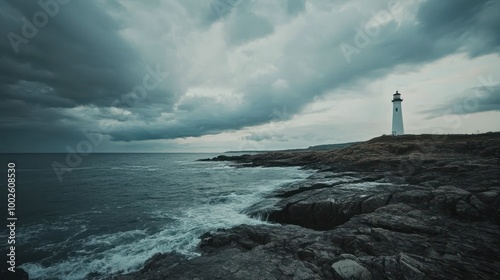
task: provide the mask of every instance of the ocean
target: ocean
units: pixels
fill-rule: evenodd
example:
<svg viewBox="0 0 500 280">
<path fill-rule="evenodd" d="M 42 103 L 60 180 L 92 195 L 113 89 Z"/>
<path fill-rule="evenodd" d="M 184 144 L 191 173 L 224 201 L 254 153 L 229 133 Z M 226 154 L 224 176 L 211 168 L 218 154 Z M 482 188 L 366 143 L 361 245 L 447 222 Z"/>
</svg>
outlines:
<svg viewBox="0 0 500 280">
<path fill-rule="evenodd" d="M 32 279 L 99 279 L 113 274 L 133 271 L 141 268 L 142 264 L 155 253 L 176 251 L 191 257 L 198 255 L 196 249 L 200 235 L 208 231 L 244 224 L 261 224 L 267 222 L 246 216 L 246 209 L 260 201 L 269 193 L 284 184 L 306 179 L 312 172 L 293 167 L 251 168 L 238 168 L 227 162 L 201 162 L 195 160 L 216 156 L 216 154 L 95 154 L 83 157 L 81 162 L 69 172 L 65 172 L 59 180 L 51 165 L 55 162 L 65 164 L 66 154 L 1 154 L 0 172 L 5 175 L 1 187 L 2 220 L 7 224 L 7 163 L 15 162 L 16 184 L 15 216 L 17 220 L 15 233 L 16 265 L 26 270 Z M 3 264 L 9 248 L 7 242 L 9 233 L 3 225 L 0 240 Z"/>
</svg>

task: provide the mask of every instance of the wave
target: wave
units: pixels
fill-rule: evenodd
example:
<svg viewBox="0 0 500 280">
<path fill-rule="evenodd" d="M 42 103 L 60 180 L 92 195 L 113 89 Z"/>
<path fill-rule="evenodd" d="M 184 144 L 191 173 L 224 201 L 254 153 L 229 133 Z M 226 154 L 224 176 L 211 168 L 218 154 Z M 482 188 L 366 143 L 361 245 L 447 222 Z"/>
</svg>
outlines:
<svg viewBox="0 0 500 280">
<path fill-rule="evenodd" d="M 247 208 L 263 199 L 265 195 L 285 184 L 307 178 L 311 173 L 294 168 L 238 169 L 217 163 L 211 166 L 214 178 L 228 180 L 223 184 L 206 186 L 199 184 L 206 189 L 197 193 L 197 189 L 189 189 L 195 196 L 194 203 L 183 205 L 176 209 L 151 209 L 146 216 L 141 216 L 141 224 L 145 227 L 99 234 L 97 230 L 84 227 L 69 234 L 68 238 L 58 243 L 49 243 L 37 249 L 56 252 L 63 250 L 68 254 L 58 259 L 52 256 L 38 263 L 31 262 L 21 265 L 30 275 L 31 279 L 40 279 L 55 278 L 72 280 L 90 278 L 95 279 L 104 278 L 114 274 L 131 272 L 140 268 L 147 259 L 157 253 L 175 251 L 190 257 L 199 255 L 196 249 L 203 233 L 242 224 L 266 224 L 265 219 L 250 218 L 245 212 Z M 88 218 L 82 225 L 92 225 L 95 214 L 103 214 L 96 210 L 91 213 L 79 215 L 78 219 Z M 238 185 L 230 178 L 244 175 L 254 179 L 245 181 L 244 185 Z M 32 227 L 33 237 L 52 228 L 41 224 L 40 228 Z M 58 226 L 67 231 L 73 224 L 59 224 L 52 227 L 53 230 Z M 267 178 L 271 174 L 280 174 L 271 179 Z M 147 199 L 159 200 L 157 195 Z M 146 170 L 151 167 L 141 166 Z M 155 227 L 147 223 L 151 221 Z"/>
</svg>

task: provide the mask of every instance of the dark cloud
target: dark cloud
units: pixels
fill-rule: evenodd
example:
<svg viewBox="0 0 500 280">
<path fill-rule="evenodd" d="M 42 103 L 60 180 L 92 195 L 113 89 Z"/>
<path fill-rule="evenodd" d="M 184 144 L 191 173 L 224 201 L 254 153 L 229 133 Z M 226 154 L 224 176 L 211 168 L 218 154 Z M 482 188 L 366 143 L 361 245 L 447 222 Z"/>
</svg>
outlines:
<svg viewBox="0 0 500 280">
<path fill-rule="evenodd" d="M 15 147 L 20 151 L 28 150 L 28 140 L 16 141 L 17 137 L 39 138 L 39 147 L 42 151 L 44 143 L 62 150 L 66 143 L 82 138 L 80 129 L 96 130 L 107 135 L 110 141 L 131 141 L 193 137 L 224 132 L 291 118 L 317 97 L 336 89 L 348 88 L 361 82 L 385 76 L 401 65 L 416 66 L 459 52 L 467 53 L 470 57 L 500 52 L 500 5 L 499 1 L 433 0 L 418 2 L 414 18 L 400 20 L 407 7 L 400 7 L 400 14 L 388 14 L 386 1 L 367 1 L 356 8 L 338 12 L 345 3 L 317 2 L 316 10 L 307 8 L 304 1 L 284 1 L 272 13 L 259 2 L 234 0 L 125 2 L 109 1 L 71 1 L 63 6 L 26 44 L 21 43 L 17 54 L 6 36 L 0 43 L 0 128 L 5 136 L 2 140 L 3 147 Z M 33 22 L 33 15 L 43 9 L 34 1 L 9 1 L 0 2 L 2 17 L 0 33 L 22 35 L 23 16 Z M 170 74 L 162 83 L 140 98 L 130 93 L 148 73 L 146 66 Z M 475 111 L 498 110 L 498 90 L 481 100 Z M 386 19 L 378 23 L 376 35 L 367 35 L 367 22 L 374 14 Z M 273 40 L 265 50 L 250 46 L 264 39 Z M 269 138 L 280 141 L 277 136 L 250 135 L 248 140 L 260 141 Z M 211 95 L 188 94 L 194 87 L 210 91 Z M 202 37 L 218 32 L 223 35 L 209 41 Z M 347 57 L 342 44 L 350 45 L 352 51 Z M 285 28 L 293 19 L 297 20 L 293 30 Z M 127 18 L 136 14 L 140 21 L 134 22 Z M 142 10 L 150 11 L 155 20 L 148 22 L 149 13 Z M 221 98 L 229 90 L 229 99 Z"/>
<path fill-rule="evenodd" d="M 9 135 L 2 140 L 7 143 L 14 143 L 21 147 L 29 147 L 14 139 L 22 136 L 22 129 L 29 129 L 31 134 L 38 132 L 42 139 L 53 137 L 53 142 L 63 139 L 67 139 L 69 134 L 78 134 L 76 127 L 65 127 L 57 126 L 57 121 L 62 121 L 68 117 L 56 108 L 71 108 L 82 105 L 109 107 L 113 104 L 118 107 L 130 107 L 127 103 L 119 101 L 138 84 L 142 84 L 142 79 L 146 73 L 145 66 L 136 50 L 118 34 L 120 27 L 108 16 L 103 8 L 91 2 L 74 1 L 50 7 L 55 13 L 54 17 L 49 16 L 46 24 L 40 27 L 33 24 L 38 19 L 33 15 L 46 11 L 35 1 L 5 1 L 0 4 L 0 8 L 10 12 L 13 16 L 3 19 L 0 28 L 2 34 L 15 34 L 28 42 L 13 46 L 12 41 L 6 36 L 0 42 L 0 82 L 0 102 L 6 110 L 1 110 L 0 115 L 2 129 Z M 33 38 L 27 38 L 23 28 L 33 25 L 36 29 Z M 51 108 L 51 118 L 44 114 L 32 108 Z M 65 137 L 56 137 L 59 133 L 49 132 L 53 127 L 64 130 Z M 36 127 L 46 127 L 40 131 L 34 128 L 36 122 Z M 12 121 L 12 115 L 17 115 L 16 122 Z M 30 22 L 22 21 L 22 16 Z M 153 100 L 154 94 L 148 96 Z M 166 102 L 163 107 L 169 107 Z M 31 32 L 35 29 L 26 29 Z"/>
<path fill-rule="evenodd" d="M 14 98 L 29 103 L 45 106 L 53 103 L 54 108 L 59 105 L 54 100 L 60 99 L 60 106 L 65 107 L 70 105 L 91 104 L 102 106 L 108 106 L 112 101 L 128 91 L 133 87 L 134 80 L 140 80 L 140 59 L 131 46 L 117 34 L 119 27 L 104 12 L 101 8 L 89 2 L 72 1 L 67 4 L 59 6 L 59 12 L 53 17 L 49 17 L 46 25 L 39 28 L 34 37 L 25 44 L 19 44 L 17 54 L 10 41 L 5 39 L 0 42 L 3 50 L 0 60 L 5 61 L 4 67 L 0 67 L 0 75 L 3 79 L 1 100 Z M 37 19 L 33 15 L 44 10 L 34 1 L 7 1 L 8 5 L 32 22 Z M 23 22 L 17 18 L 13 18 L 2 25 L 1 29 L 2 34 L 15 34 L 23 37 Z M 23 89 L 23 82 L 28 88 Z M 17 95 L 12 97 L 12 92 Z"/>
<path fill-rule="evenodd" d="M 287 12 L 291 15 L 295 15 L 301 12 L 305 9 L 305 5 L 306 1 L 304 0 L 287 0 L 286 4 L 287 6 Z"/>
<path fill-rule="evenodd" d="M 202 23 L 209 26 L 213 23 L 224 19 L 232 13 L 239 5 L 244 4 L 245 0 L 217 0 L 203 1 L 201 9 L 200 8 L 200 1 L 191 0 L 181 2 L 191 11 L 191 14 L 195 14 L 200 21 Z"/>
<path fill-rule="evenodd" d="M 245 6 L 240 6 L 233 14 L 230 18 L 227 27 L 228 42 L 232 44 L 239 44 L 265 36 L 271 34 L 274 30 L 274 28 L 270 22 L 265 18 L 257 15 L 252 12 L 244 7 Z"/>
<path fill-rule="evenodd" d="M 445 0 L 441 1 L 424 1 L 418 12 L 417 16 L 421 33 L 427 35 L 429 39 L 433 41 L 436 46 L 447 45 L 452 48 L 459 49 L 466 51 L 472 56 L 476 56 L 493 52 L 498 52 L 500 49 L 500 35 L 498 31 L 500 28 L 500 21 L 497 15 L 500 13 L 500 2 L 492 0 L 480 0 L 476 1 L 460 0 Z"/>
</svg>

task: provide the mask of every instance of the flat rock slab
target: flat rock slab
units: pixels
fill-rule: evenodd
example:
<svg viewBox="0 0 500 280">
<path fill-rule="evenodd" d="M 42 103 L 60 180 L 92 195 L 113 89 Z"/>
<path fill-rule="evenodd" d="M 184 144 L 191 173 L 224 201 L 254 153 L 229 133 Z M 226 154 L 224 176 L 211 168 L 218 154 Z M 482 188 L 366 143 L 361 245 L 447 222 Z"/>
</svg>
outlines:
<svg viewBox="0 0 500 280">
<path fill-rule="evenodd" d="M 341 279 L 350 280 L 371 280 L 372 278 L 370 271 L 365 267 L 361 265 L 355 261 L 350 259 L 345 259 L 336 262 L 332 264 L 332 268 L 338 275 Z"/>
</svg>

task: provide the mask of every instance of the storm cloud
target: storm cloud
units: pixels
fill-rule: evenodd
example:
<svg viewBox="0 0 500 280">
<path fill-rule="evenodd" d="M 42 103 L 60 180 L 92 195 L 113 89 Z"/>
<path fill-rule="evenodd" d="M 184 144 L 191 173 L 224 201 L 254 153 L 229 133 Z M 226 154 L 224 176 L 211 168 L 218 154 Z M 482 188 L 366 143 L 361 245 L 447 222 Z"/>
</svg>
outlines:
<svg viewBox="0 0 500 280">
<path fill-rule="evenodd" d="M 64 151 L 65 146 L 81 139 L 84 131 L 102 134 L 109 143 L 198 137 L 236 131 L 277 121 L 286 121 L 301 113 L 307 105 L 329 94 L 345 99 L 351 88 L 390 75 L 402 67 L 408 70 L 461 52 L 471 58 L 500 53 L 500 2 L 483 0 L 375 1 L 284 1 L 171 0 L 146 2 L 130 1 L 23 1 L 7 0 L 0 3 L 2 16 L 0 48 L 0 123 L 2 151 Z M 478 105 L 468 112 L 499 110 L 499 93 L 497 85 L 487 98 L 478 99 Z M 438 104 L 425 112 L 431 116 L 463 99 L 466 94 L 461 90 L 449 104 Z M 246 139 L 285 141 L 284 137 L 263 133 L 251 133 Z"/>
</svg>

